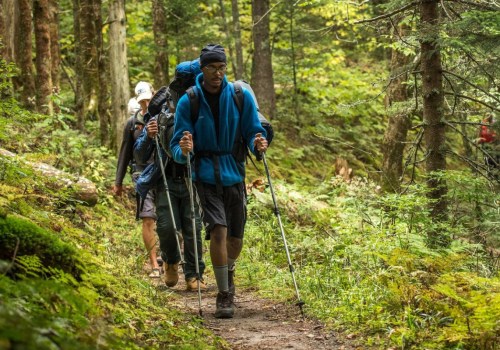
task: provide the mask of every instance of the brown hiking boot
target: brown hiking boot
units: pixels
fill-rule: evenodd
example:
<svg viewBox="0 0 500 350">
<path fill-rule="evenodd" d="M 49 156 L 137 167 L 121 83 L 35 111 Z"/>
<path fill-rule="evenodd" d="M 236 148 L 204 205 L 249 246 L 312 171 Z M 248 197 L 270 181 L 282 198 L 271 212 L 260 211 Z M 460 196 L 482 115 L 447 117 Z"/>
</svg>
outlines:
<svg viewBox="0 0 500 350">
<path fill-rule="evenodd" d="M 196 277 L 193 277 L 186 279 L 186 290 L 189 291 L 197 291 L 198 289 L 198 285 Z M 203 279 L 200 279 L 200 291 L 206 291 L 207 289 L 207 287 Z"/>
<path fill-rule="evenodd" d="M 219 292 L 217 295 L 216 301 L 216 305 L 215 318 L 232 318 L 234 314 L 233 298 L 233 294 L 229 292 Z"/>
<path fill-rule="evenodd" d="M 164 268 L 165 274 L 164 273 L 164 278 L 165 284 L 169 287 L 174 287 L 178 282 L 179 277 L 178 270 L 178 263 L 174 264 L 168 264 L 168 265 L 164 264 L 164 266 L 166 265 L 166 268 Z"/>
<path fill-rule="evenodd" d="M 235 265 L 233 264 L 228 270 L 228 282 L 229 292 L 233 294 L 233 297 L 235 294 L 234 276 L 235 274 Z"/>
</svg>

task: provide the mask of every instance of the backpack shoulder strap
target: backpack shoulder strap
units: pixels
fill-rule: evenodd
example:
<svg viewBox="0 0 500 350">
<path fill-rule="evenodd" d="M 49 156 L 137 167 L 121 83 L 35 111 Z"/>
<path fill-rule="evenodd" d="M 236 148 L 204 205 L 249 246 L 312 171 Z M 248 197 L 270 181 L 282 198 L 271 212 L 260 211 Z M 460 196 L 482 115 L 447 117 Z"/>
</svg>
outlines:
<svg viewBox="0 0 500 350">
<path fill-rule="evenodd" d="M 196 86 L 192 86 L 186 90 L 186 95 L 187 93 L 190 103 L 191 117 L 191 121 L 193 125 L 194 126 L 197 121 L 199 114 L 200 103 L 199 96 L 195 93 Z"/>
<path fill-rule="evenodd" d="M 242 114 L 244 97 L 242 87 L 240 83 L 236 81 L 237 82 L 233 82 L 234 92 L 235 92 L 233 96 L 234 101 L 237 106 L 239 113 L 240 111 L 240 115 Z"/>
</svg>

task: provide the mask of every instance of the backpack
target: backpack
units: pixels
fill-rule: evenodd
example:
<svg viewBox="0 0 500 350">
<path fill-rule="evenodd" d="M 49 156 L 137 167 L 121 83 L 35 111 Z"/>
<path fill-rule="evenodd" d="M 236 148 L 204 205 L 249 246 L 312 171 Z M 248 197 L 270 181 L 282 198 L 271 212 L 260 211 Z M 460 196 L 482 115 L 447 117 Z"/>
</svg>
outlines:
<svg viewBox="0 0 500 350">
<path fill-rule="evenodd" d="M 235 94 L 234 92 L 233 99 L 241 116 L 242 115 L 244 99 L 243 91 L 243 87 L 250 92 L 256 105 L 259 119 L 263 128 L 266 130 L 268 144 L 270 145 L 274 136 L 274 132 L 271 123 L 260 113 L 255 94 L 250 86 L 246 81 L 238 80 L 233 83 Z M 190 100 L 191 114 L 191 121 L 194 126 L 198 118 L 200 103 L 198 95 L 195 92 L 195 87 L 193 86 L 186 91 Z M 235 145 L 233 149 L 233 154 L 237 161 L 244 161 L 249 154 L 245 140 L 241 137 L 235 141 Z M 256 158 L 260 160 L 261 156 Z"/>
<path fill-rule="evenodd" d="M 176 66 L 174 78 L 169 85 L 169 89 L 174 107 L 176 107 L 179 100 L 186 91 L 190 87 L 195 85 L 196 76 L 202 72 L 200 66 L 199 58 L 194 60 L 182 62 Z"/>
</svg>

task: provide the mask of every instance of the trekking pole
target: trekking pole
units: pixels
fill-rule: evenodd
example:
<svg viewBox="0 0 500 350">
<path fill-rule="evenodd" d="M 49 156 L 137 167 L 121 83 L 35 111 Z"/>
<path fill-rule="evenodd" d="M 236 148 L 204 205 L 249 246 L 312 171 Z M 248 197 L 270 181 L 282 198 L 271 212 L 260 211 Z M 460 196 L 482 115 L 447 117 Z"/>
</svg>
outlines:
<svg viewBox="0 0 500 350">
<path fill-rule="evenodd" d="M 199 269 L 198 252 L 198 247 L 195 217 L 194 200 L 194 194 L 192 181 L 193 181 L 192 175 L 191 162 L 190 157 L 191 159 L 191 153 L 188 153 L 187 158 L 188 186 L 189 195 L 190 199 L 190 205 L 192 225 L 194 244 L 195 266 L 195 270 L 197 278 L 198 295 L 199 315 L 202 316 L 201 298 L 200 277 Z"/>
<path fill-rule="evenodd" d="M 164 166 L 161 155 L 161 148 L 158 141 L 158 137 L 156 134 L 155 140 L 158 151 L 158 157 L 160 162 L 160 166 L 164 183 L 165 190 L 167 198 L 170 214 L 175 233 L 176 242 L 180 257 L 179 265 L 184 266 L 185 262 L 183 258 L 182 252 L 179 239 L 180 232 L 178 231 L 176 221 L 174 215 L 170 197 L 168 185 L 166 176 Z M 168 158 L 167 161 L 168 164 Z"/>
<path fill-rule="evenodd" d="M 279 225 L 285 249 L 289 267 L 294 285 L 298 301 L 295 305 L 299 306 L 302 317 L 304 317 L 303 306 L 306 303 L 301 300 L 294 272 L 294 268 L 292 264 L 285 234 L 281 219 L 281 218 L 275 194 L 273 188 L 269 170 L 266 159 L 265 152 L 262 153 L 262 158 L 264 165 L 274 205 L 274 212 L 277 218 Z"/>
</svg>

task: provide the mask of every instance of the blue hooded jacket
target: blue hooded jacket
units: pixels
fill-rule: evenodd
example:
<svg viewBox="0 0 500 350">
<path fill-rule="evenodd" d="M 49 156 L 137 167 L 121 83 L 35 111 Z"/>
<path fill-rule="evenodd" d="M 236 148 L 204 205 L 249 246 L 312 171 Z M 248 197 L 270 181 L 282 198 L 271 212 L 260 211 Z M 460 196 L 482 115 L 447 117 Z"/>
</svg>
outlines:
<svg viewBox="0 0 500 350">
<path fill-rule="evenodd" d="M 197 76 L 195 93 L 198 95 L 200 103 L 198 118 L 194 126 L 191 120 L 191 107 L 189 97 L 186 93 L 180 100 L 176 108 L 174 133 L 170 144 L 174 160 L 184 165 L 188 160 L 182 153 L 179 142 L 183 135 L 184 131 L 188 131 L 193 135 L 194 145 L 194 156 L 211 152 L 219 154 L 219 167 L 222 186 L 230 186 L 244 181 L 244 177 L 237 168 L 244 169 L 244 159 L 239 165 L 231 153 L 237 137 L 242 136 L 251 152 L 256 154 L 253 143 L 256 134 L 260 133 L 266 138 L 266 132 L 259 120 L 255 103 L 249 91 L 243 88 L 243 108 L 241 117 L 232 95 L 235 95 L 233 84 L 228 82 L 224 75 L 219 103 L 219 141 L 217 138 L 213 115 L 202 91 L 201 84 L 203 80 L 203 73 Z M 200 164 L 192 170 L 194 179 L 213 185 L 217 184 L 215 176 L 213 162 L 211 157 L 204 156 L 197 160 Z M 240 126 L 240 132 L 237 131 Z"/>
</svg>

